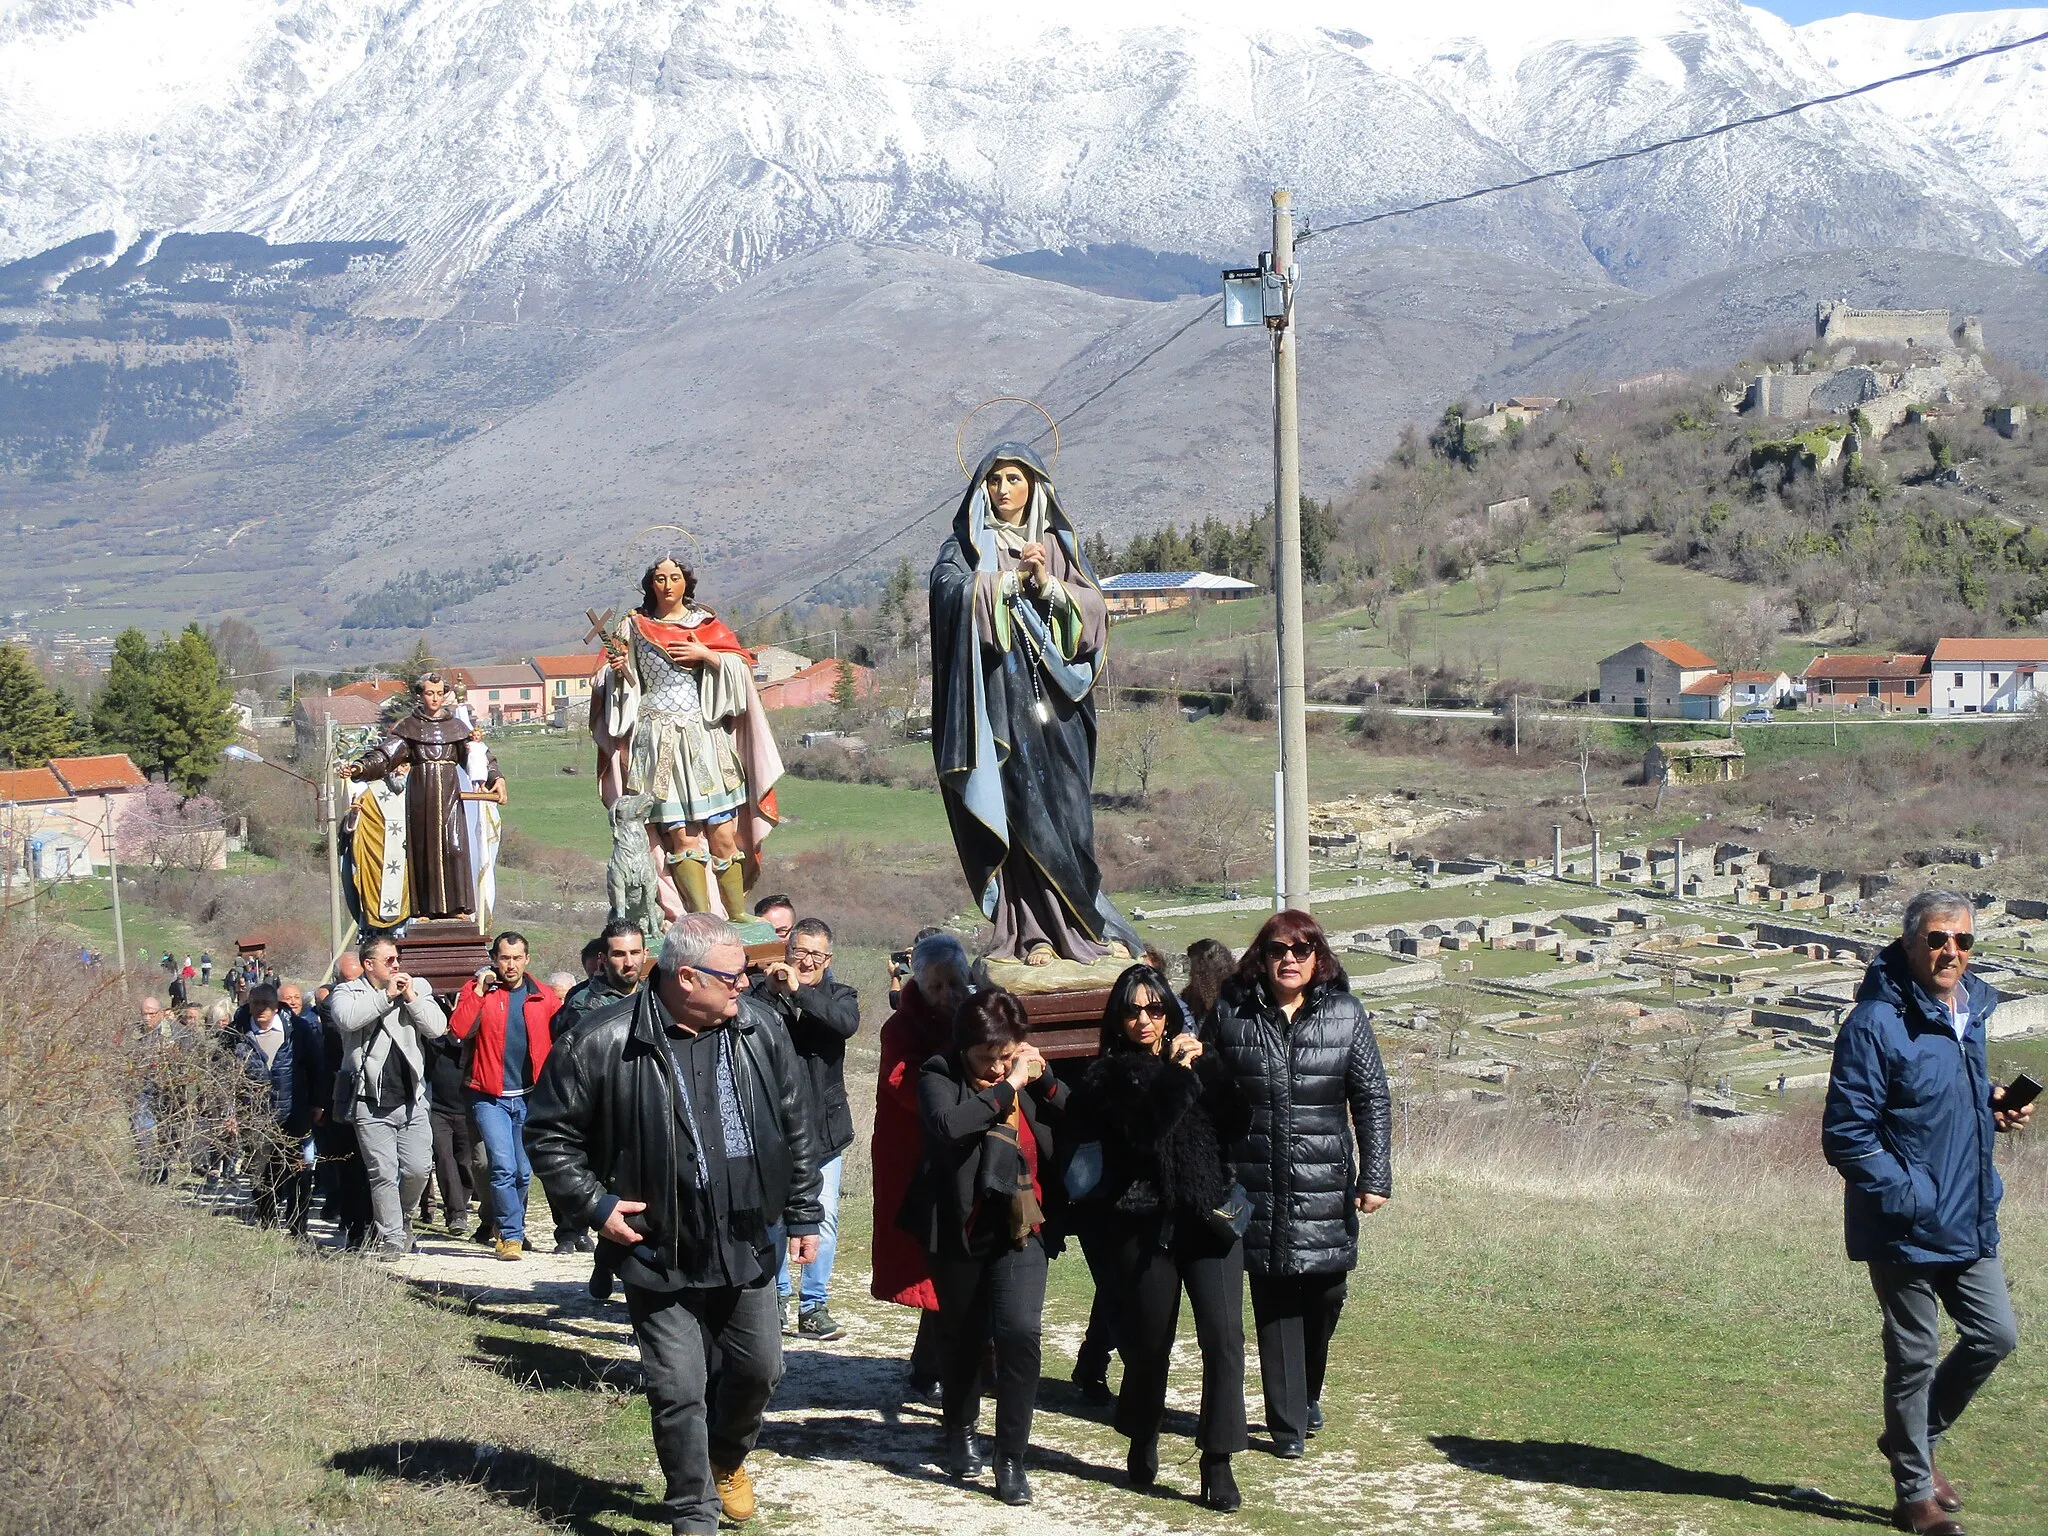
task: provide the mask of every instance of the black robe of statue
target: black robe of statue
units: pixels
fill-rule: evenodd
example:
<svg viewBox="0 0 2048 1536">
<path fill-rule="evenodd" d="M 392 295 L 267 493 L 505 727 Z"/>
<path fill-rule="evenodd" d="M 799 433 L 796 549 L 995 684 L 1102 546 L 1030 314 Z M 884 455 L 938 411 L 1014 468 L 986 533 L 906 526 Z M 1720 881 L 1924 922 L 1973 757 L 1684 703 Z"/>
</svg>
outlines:
<svg viewBox="0 0 2048 1536">
<path fill-rule="evenodd" d="M 990 451 L 978 468 L 930 576 L 929 597 L 933 659 L 933 750 L 942 796 L 968 887 L 997 930 L 992 956 L 1019 959 L 1033 943 L 1048 942 L 1066 959 L 1093 961 L 1113 939 L 1138 954 L 1137 934 L 1102 894 L 1093 843 L 1092 784 L 1096 752 L 1096 717 L 1092 689 L 1102 667 L 1106 622 L 1100 589 L 1037 453 L 1025 444 L 1005 443 Z M 994 534 L 984 481 L 999 459 L 1023 464 L 1037 476 L 1030 516 L 1042 527 L 1052 576 L 1071 593 L 1066 623 L 1043 601 L 1025 596 L 1007 607 L 1008 645 L 1000 645 L 991 627 L 993 581 L 1017 566 Z"/>
</svg>

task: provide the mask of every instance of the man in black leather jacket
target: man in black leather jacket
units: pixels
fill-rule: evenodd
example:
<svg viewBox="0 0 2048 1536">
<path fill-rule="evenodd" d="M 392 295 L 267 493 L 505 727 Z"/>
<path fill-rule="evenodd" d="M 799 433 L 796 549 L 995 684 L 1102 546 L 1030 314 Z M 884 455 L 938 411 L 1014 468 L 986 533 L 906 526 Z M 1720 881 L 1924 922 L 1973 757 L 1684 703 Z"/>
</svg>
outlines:
<svg viewBox="0 0 2048 1536">
<path fill-rule="evenodd" d="M 820 1222 L 820 1152 L 805 1073 L 781 1023 L 765 1005 L 746 994 L 745 951 L 739 933 L 720 918 L 693 913 L 668 930 L 652 987 L 593 1013 L 549 1058 L 534 1092 L 525 1135 L 529 1157 L 557 1209 L 596 1228 L 621 1279 L 643 1360 L 656 1449 L 668 1483 L 664 1509 L 676 1532 L 716 1532 L 720 1513 L 737 1522 L 751 1517 L 756 1502 L 743 1462 L 758 1438 L 762 1415 L 783 1370 L 771 1228 L 785 1229 L 793 1261 L 814 1259 Z M 708 1420 L 706 1395 L 715 1357 L 718 1401 Z"/>
</svg>

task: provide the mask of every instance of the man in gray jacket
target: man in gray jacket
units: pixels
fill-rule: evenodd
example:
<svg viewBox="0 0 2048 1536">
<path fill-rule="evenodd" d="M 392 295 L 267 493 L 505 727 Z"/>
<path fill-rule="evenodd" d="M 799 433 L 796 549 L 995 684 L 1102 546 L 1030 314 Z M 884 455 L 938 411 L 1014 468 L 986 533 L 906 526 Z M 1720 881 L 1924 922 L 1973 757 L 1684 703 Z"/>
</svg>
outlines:
<svg viewBox="0 0 2048 1536">
<path fill-rule="evenodd" d="M 342 1055 L 334 1090 L 335 1119 L 353 1125 L 370 1187 L 375 1257 L 388 1262 L 404 1257 L 413 1246 L 407 1217 L 417 1209 L 432 1168 L 433 1148 L 426 1063 L 421 1041 L 438 1039 L 447 1032 L 447 1020 L 425 981 L 401 971 L 396 943 L 388 937 L 366 940 L 359 950 L 364 975 L 335 987 L 329 997 L 329 1013 L 341 1037 Z"/>
</svg>

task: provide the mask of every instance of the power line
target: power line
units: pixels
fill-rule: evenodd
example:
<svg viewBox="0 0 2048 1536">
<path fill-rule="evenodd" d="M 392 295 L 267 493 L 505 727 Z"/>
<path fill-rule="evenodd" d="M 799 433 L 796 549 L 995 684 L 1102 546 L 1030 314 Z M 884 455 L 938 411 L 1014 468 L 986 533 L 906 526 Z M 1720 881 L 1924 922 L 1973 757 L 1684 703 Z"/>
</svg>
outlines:
<svg viewBox="0 0 2048 1536">
<path fill-rule="evenodd" d="M 2048 31 L 1969 52 L 1941 62 L 1685 134 L 1494 185 L 1318 227 L 1296 237 L 1297 246 L 1332 233 L 1457 205 L 1503 192 L 1518 190 L 1713 138 L 1861 96 L 1892 85 L 1947 72 L 1960 66 L 2048 41 Z M 915 516 L 805 588 L 750 622 L 759 625 L 899 540 L 928 519 L 956 503 L 950 495 Z M 1097 401 L 1218 309 L 1223 301 L 1218 296 L 1188 321 L 1067 411 L 1059 420 L 1065 423 Z M 740 590 L 736 598 L 775 584 L 772 578 Z M 1027 441 L 1035 443 L 1047 434 L 1042 430 Z"/>
<path fill-rule="evenodd" d="M 1853 88 L 1813 98 L 1704 129 L 1483 188 L 1322 226 L 1296 239 L 1298 244 L 1335 232 L 1457 205 L 1502 192 L 1520 189 L 1705 140 L 1861 96 L 1898 83 L 1946 72 L 1965 64 L 2048 41 L 2048 31 L 1988 47 L 1929 66 L 1888 76 Z"/>
<path fill-rule="evenodd" d="M 775 607 L 749 621 L 749 627 L 763 623 L 911 532 L 927 519 L 956 505 L 958 496 L 949 495 L 925 510 Z M 1219 296 L 1203 306 L 1199 312 L 1057 418 L 1062 423 L 1067 423 L 1215 312 L 1223 302 Z M 772 579 L 741 590 L 736 598 L 773 584 Z M 1047 434 L 1047 427 L 1026 441 L 1035 444 Z"/>
</svg>

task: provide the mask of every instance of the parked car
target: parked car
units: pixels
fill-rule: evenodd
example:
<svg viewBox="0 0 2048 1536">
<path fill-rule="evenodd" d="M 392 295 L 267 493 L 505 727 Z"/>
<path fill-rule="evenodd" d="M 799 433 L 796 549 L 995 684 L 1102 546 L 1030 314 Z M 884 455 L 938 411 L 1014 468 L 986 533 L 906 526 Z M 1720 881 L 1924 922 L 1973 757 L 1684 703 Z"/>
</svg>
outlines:
<svg viewBox="0 0 2048 1536">
<path fill-rule="evenodd" d="M 1756 724 L 1771 723 L 1774 715 L 1769 707 L 1757 706 L 1744 711 L 1739 717 L 1740 723 Z"/>
</svg>

